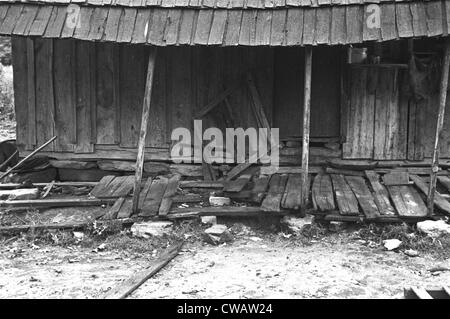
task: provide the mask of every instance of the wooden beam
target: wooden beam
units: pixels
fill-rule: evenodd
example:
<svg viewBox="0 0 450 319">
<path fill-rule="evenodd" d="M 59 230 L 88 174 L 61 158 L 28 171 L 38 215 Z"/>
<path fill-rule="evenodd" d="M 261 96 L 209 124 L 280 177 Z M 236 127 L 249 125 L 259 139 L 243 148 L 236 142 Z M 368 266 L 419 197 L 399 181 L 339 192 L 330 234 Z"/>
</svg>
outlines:
<svg viewBox="0 0 450 319">
<path fill-rule="evenodd" d="M 428 211 L 429 216 L 433 215 L 434 205 L 434 200 L 436 188 L 437 173 L 439 169 L 439 141 L 441 133 L 443 128 L 448 85 L 449 70 L 450 64 L 450 38 L 447 38 L 445 42 L 445 48 L 444 61 L 442 65 L 440 86 L 439 105 L 438 117 L 437 121 L 436 130 L 433 153 L 432 162 L 432 170 L 430 176 L 430 183 L 428 191 L 427 201 Z"/>
<path fill-rule="evenodd" d="M 302 147 L 302 173 L 301 190 L 302 194 L 301 203 L 302 208 L 305 208 L 308 196 L 309 189 L 308 178 L 309 152 L 310 119 L 311 86 L 312 58 L 312 47 L 305 47 L 305 67 L 304 90 L 303 113 L 303 134 L 302 138 L 303 142 Z"/>
<path fill-rule="evenodd" d="M 136 215 L 138 212 L 139 194 L 140 194 L 143 171 L 144 162 L 145 156 L 145 147 L 148 123 L 150 111 L 152 88 L 154 75 L 156 55 L 156 47 L 151 47 L 149 56 L 146 83 L 142 114 L 141 125 L 138 146 L 138 152 L 136 162 L 136 167 L 134 188 L 132 206 L 132 212 Z"/>
</svg>

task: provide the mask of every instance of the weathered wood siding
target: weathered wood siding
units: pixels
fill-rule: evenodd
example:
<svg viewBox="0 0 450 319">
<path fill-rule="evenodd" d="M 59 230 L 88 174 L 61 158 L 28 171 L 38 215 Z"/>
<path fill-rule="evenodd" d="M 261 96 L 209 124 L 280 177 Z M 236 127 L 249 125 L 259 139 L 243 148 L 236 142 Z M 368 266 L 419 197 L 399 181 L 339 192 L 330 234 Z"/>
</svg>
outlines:
<svg viewBox="0 0 450 319">
<path fill-rule="evenodd" d="M 145 84 L 148 47 L 139 45 L 96 43 L 75 40 L 29 39 L 13 37 L 16 108 L 18 116 L 17 141 L 21 149 L 31 150 L 55 135 L 59 136 L 57 142 L 46 149 L 58 157 L 99 157 L 134 158 L 138 135 Z M 169 47 L 158 51 L 147 146 L 147 152 L 156 154 L 156 158 L 168 158 L 171 130 L 177 127 L 193 128 L 193 115 L 224 90 L 244 80 L 247 71 L 252 74 L 266 115 L 273 127 L 280 127 L 280 136 L 301 135 L 303 66 L 303 49 L 283 49 L 238 47 L 234 48 L 192 47 Z M 318 48 L 314 53 L 311 128 L 311 137 L 339 136 L 339 50 L 332 48 Z M 257 127 L 251 105 L 252 101 L 247 85 L 243 85 L 228 97 L 232 111 L 234 127 Z M 214 126 L 226 129 L 226 113 L 223 103 L 203 118 L 203 128 Z"/>
</svg>

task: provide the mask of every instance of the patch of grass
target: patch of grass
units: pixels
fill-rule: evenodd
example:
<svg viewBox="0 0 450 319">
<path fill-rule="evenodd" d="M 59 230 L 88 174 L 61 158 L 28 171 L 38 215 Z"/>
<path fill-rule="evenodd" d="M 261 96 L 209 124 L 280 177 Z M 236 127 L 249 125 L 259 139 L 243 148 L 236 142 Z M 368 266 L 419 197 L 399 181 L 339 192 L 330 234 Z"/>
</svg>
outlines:
<svg viewBox="0 0 450 319">
<path fill-rule="evenodd" d="M 0 64 L 0 113 L 2 120 L 6 120 L 13 121 L 15 120 L 14 101 L 13 78 L 9 73 L 12 71 L 10 67 L 5 67 Z"/>
</svg>

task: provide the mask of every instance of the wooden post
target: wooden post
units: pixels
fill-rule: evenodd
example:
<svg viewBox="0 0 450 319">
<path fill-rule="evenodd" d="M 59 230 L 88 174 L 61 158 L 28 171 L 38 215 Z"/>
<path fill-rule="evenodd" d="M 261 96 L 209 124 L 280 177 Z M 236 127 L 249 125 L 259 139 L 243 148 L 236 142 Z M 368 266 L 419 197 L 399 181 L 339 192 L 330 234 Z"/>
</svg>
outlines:
<svg viewBox="0 0 450 319">
<path fill-rule="evenodd" d="M 138 151 L 136 163 L 135 180 L 133 196 L 132 209 L 134 214 L 138 213 L 139 194 L 140 195 L 144 161 L 145 157 L 145 145 L 147 132 L 148 122 L 150 111 L 151 100 L 153 80 L 155 67 L 156 53 L 156 48 L 151 46 L 149 57 L 145 91 L 142 114 L 141 124 L 138 145 Z"/>
<path fill-rule="evenodd" d="M 301 204 L 303 210 L 306 206 L 309 191 L 308 178 L 309 152 L 309 146 L 310 124 L 310 112 L 311 90 L 311 83 L 312 61 L 312 47 L 305 47 L 305 67 L 304 90 L 303 113 L 303 132 L 302 137 L 303 141 L 302 148 L 302 167 Z"/>
<path fill-rule="evenodd" d="M 443 126 L 444 121 L 448 84 L 449 71 L 450 63 L 450 38 L 447 38 L 445 42 L 445 51 L 444 58 L 441 71 L 440 94 L 439 99 L 439 108 L 438 115 L 435 138 L 430 178 L 430 182 L 429 186 L 427 200 L 428 212 L 429 216 L 433 214 L 434 206 L 434 200 L 436 188 L 437 173 L 439 169 L 439 141 Z"/>
</svg>

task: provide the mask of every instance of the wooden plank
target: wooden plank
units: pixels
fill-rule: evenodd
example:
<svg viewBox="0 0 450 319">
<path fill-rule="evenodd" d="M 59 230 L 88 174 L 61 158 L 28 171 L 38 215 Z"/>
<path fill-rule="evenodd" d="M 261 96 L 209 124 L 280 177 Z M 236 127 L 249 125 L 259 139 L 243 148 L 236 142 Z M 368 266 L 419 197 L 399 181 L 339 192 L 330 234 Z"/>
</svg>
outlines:
<svg viewBox="0 0 450 319">
<path fill-rule="evenodd" d="M 351 176 L 346 176 L 346 180 L 348 184 L 349 184 L 355 195 L 363 212 L 367 219 L 374 219 L 380 216 L 377 206 L 371 192 L 365 182 L 363 177 Z"/>
<path fill-rule="evenodd" d="M 22 200 L 0 200 L 0 207 L 6 207 L 10 208 L 17 207 L 41 208 L 60 207 L 76 207 L 99 206 L 105 204 L 112 204 L 115 200 L 103 199 L 67 198 L 63 198 L 59 199 L 44 199 Z"/>
<path fill-rule="evenodd" d="M 312 194 L 313 202 L 317 208 L 321 211 L 331 211 L 336 209 L 332 185 L 330 175 L 326 174 L 317 174 L 314 180 L 312 188 Z"/>
<path fill-rule="evenodd" d="M 142 207 L 145 200 L 150 190 L 153 180 L 151 177 L 148 177 L 143 188 L 142 189 L 140 193 L 139 200 L 139 207 Z"/>
<path fill-rule="evenodd" d="M 450 214 L 450 202 L 447 201 L 439 192 L 435 191 L 435 194 L 433 200 L 434 205 L 445 212 L 446 214 Z M 419 189 L 420 191 L 426 195 L 428 195 L 429 189 L 429 185 L 422 178 L 417 175 L 411 174 L 410 177 L 411 179 Z"/>
<path fill-rule="evenodd" d="M 304 45 L 308 44 L 312 44 L 314 43 L 316 28 L 316 10 L 314 9 L 309 9 L 309 8 L 304 10 L 304 18 L 303 35 L 302 42 Z"/>
<path fill-rule="evenodd" d="M 440 183 L 450 192 L 450 178 L 447 176 L 438 176 L 437 178 Z"/>
<path fill-rule="evenodd" d="M 388 173 L 383 175 L 383 181 L 386 186 L 397 185 L 408 185 L 409 183 L 409 173 L 405 171 L 392 171 Z"/>
<path fill-rule="evenodd" d="M 117 216 L 125 200 L 125 197 L 120 197 L 115 201 L 113 205 L 103 217 L 102 219 L 107 220 L 109 220 L 117 218 Z"/>
<path fill-rule="evenodd" d="M 145 148 L 147 131 L 148 127 L 148 123 L 150 111 L 153 86 L 153 80 L 155 71 L 156 55 L 156 48 L 151 48 L 148 60 L 147 74 L 145 88 L 145 92 L 142 110 L 142 119 L 140 129 L 139 139 L 138 146 L 138 152 L 136 162 L 136 168 L 134 190 L 133 195 L 132 210 L 134 214 L 138 213 L 139 196 L 140 194 L 142 177 L 143 173 L 143 169 L 145 157 Z"/>
<path fill-rule="evenodd" d="M 287 10 L 286 31 L 286 45 L 290 46 L 291 45 L 301 45 L 302 41 L 303 31 L 303 10 L 298 8 L 290 8 Z M 259 19 L 259 13 L 258 16 Z"/>
<path fill-rule="evenodd" d="M 119 42 L 127 43 L 131 42 L 132 37 L 134 29 L 135 22 L 137 14 L 137 9 L 128 8 L 124 8 L 124 10 L 121 16 L 120 17 L 119 24 L 116 41 Z"/>
<path fill-rule="evenodd" d="M 424 3 L 427 17 L 426 21 L 427 27 L 427 35 L 431 37 L 432 36 L 443 35 L 443 28 L 442 1 L 431 1 Z"/>
<path fill-rule="evenodd" d="M 331 25 L 332 17 L 331 12 L 331 8 L 322 8 L 324 9 L 317 10 L 316 17 L 316 30 L 314 43 L 321 44 L 329 44 L 330 42 Z"/>
<path fill-rule="evenodd" d="M 106 26 L 106 21 L 108 17 L 110 11 L 106 9 L 101 7 L 96 7 L 92 15 L 91 23 L 88 37 L 90 41 L 91 40 L 97 41 L 102 39 Z"/>
<path fill-rule="evenodd" d="M 35 51 L 35 60 L 36 96 L 36 109 L 40 111 L 36 113 L 36 132 L 37 144 L 41 145 L 55 135 L 55 102 L 53 73 L 53 61 L 54 57 L 53 50 L 53 40 L 49 39 L 36 39 L 34 43 Z M 54 150 L 54 142 L 44 149 L 49 152 Z"/>
<path fill-rule="evenodd" d="M 362 42 L 363 28 L 363 8 L 359 6 L 346 6 L 346 19 L 347 39 L 347 43 L 358 43 Z"/>
<path fill-rule="evenodd" d="M 398 37 L 396 22 L 396 17 L 395 4 L 391 3 L 393 4 L 384 4 L 381 8 L 381 17 L 380 21 L 381 25 L 381 36 L 384 41 L 395 39 Z"/>
<path fill-rule="evenodd" d="M 346 16 L 346 12 L 345 7 L 340 7 L 334 6 L 330 9 L 332 10 L 331 15 L 332 15 L 331 20 L 330 44 L 342 44 L 346 42 L 346 24 L 345 20 Z"/>
<path fill-rule="evenodd" d="M 120 208 L 118 213 L 117 215 L 117 219 L 121 219 L 128 218 L 133 214 L 132 207 L 132 200 L 130 197 L 129 199 L 125 199 L 125 200 Z"/>
<path fill-rule="evenodd" d="M 34 147 L 37 143 L 36 134 L 36 93 L 35 70 L 35 55 L 34 44 L 33 40 L 28 38 L 26 43 L 27 47 L 27 114 L 28 125 L 27 134 L 27 149 L 34 149 Z"/>
<path fill-rule="evenodd" d="M 152 184 L 140 210 L 139 216 L 147 217 L 155 215 L 159 212 L 159 208 L 166 189 L 169 180 L 165 177 L 160 176 L 158 179 L 153 180 Z"/>
<path fill-rule="evenodd" d="M 134 179 L 133 176 L 120 176 L 115 178 L 121 180 L 120 186 L 114 190 L 114 191 L 111 195 L 111 197 L 115 197 L 116 198 L 121 197 L 125 197 L 130 193 L 133 188 Z"/>
<path fill-rule="evenodd" d="M 42 6 L 40 6 L 37 14 L 33 22 L 29 31 L 28 35 L 33 36 L 42 36 L 44 33 L 48 23 L 49 23 L 50 18 L 52 11 L 52 7 Z"/>
<path fill-rule="evenodd" d="M 181 176 L 179 175 L 173 175 L 168 181 L 168 183 L 159 208 L 159 215 L 162 216 L 166 216 L 169 212 L 171 208 L 173 200 L 173 198 L 177 192 L 179 183 Z"/>
<path fill-rule="evenodd" d="M 38 6 L 30 5 L 26 5 L 23 9 L 20 16 L 19 16 L 14 28 L 12 32 L 12 34 L 19 35 L 24 35 L 24 36 L 28 35 L 35 17 L 38 11 Z"/>
<path fill-rule="evenodd" d="M 94 150 L 94 145 L 91 143 L 92 139 L 92 126 L 91 128 L 92 121 L 91 117 L 92 109 L 91 96 L 93 88 L 92 78 L 91 74 L 94 70 L 91 68 L 94 61 L 91 61 L 92 57 L 93 44 L 88 42 L 82 42 L 78 41 L 75 43 L 76 65 L 75 73 L 76 83 L 76 140 L 75 153 L 92 153 Z"/>
<path fill-rule="evenodd" d="M 423 201 L 420 196 L 415 189 L 411 186 L 388 186 L 387 188 L 391 196 L 392 202 L 393 202 L 399 216 L 402 217 L 423 217 L 427 215 L 427 209 Z"/>
<path fill-rule="evenodd" d="M 90 193 L 92 196 L 96 197 L 100 194 L 104 192 L 108 185 L 113 179 L 114 181 L 115 176 L 109 175 L 108 176 L 104 176 L 99 182 L 93 189 Z"/>
<path fill-rule="evenodd" d="M 223 43 L 228 13 L 227 10 L 214 10 L 214 13 L 210 32 L 208 42 L 209 45 L 218 45 Z"/>
<path fill-rule="evenodd" d="M 269 45 L 270 43 L 271 32 L 272 18 L 272 11 L 270 10 L 257 10 L 257 16 L 255 36 L 255 45 Z M 302 19 L 302 24 L 303 24 L 303 20 Z M 300 40 L 301 42 L 301 38 L 300 36 Z M 303 25 L 302 26 L 303 29 Z"/>
<path fill-rule="evenodd" d="M 53 75 L 54 80 L 55 108 L 55 133 L 58 137 L 55 147 L 55 151 L 69 152 L 73 152 L 76 142 L 76 119 L 75 64 L 75 42 L 71 39 L 58 40 L 54 42 L 54 57 L 53 66 L 54 70 Z"/>
<path fill-rule="evenodd" d="M 281 212 L 281 202 L 283 198 L 286 183 L 288 179 L 288 175 L 282 175 L 276 174 L 271 177 L 269 184 L 269 188 L 268 193 L 262 203 L 261 208 L 264 211 L 268 211 Z"/>
<path fill-rule="evenodd" d="M 96 99 L 96 103 L 95 107 L 96 113 L 96 144 L 116 144 L 115 132 L 119 131 L 116 124 L 116 118 L 119 114 L 116 114 L 116 107 L 118 97 L 117 95 L 118 89 L 116 86 L 116 79 L 119 75 L 116 66 L 115 53 L 118 49 L 114 44 L 102 43 L 96 46 Z"/>
<path fill-rule="evenodd" d="M 266 194 L 266 191 L 269 185 L 270 177 L 268 176 L 259 176 L 261 177 L 254 178 L 254 185 L 251 191 L 252 195 L 251 196 L 251 201 L 260 204 Z"/>
<path fill-rule="evenodd" d="M 25 148 L 28 143 L 28 130 L 29 126 L 28 121 L 28 85 L 27 42 L 25 38 L 13 36 L 11 39 L 13 61 L 14 94 L 14 98 L 16 122 L 16 145 Z"/>
<path fill-rule="evenodd" d="M 224 189 L 225 192 L 240 192 L 250 181 L 252 177 L 253 176 L 249 174 L 245 174 L 240 176 L 235 180 L 231 181 L 227 181 L 225 184 Z"/>
<path fill-rule="evenodd" d="M 121 16 L 123 11 L 122 8 L 110 8 L 106 22 L 104 36 L 104 40 L 109 41 L 116 41 L 118 34 L 119 25 Z"/>
<path fill-rule="evenodd" d="M 240 10 L 229 10 L 228 13 L 227 27 L 224 39 L 224 45 L 237 45 L 239 42 L 240 29 L 241 25 L 242 17 L 242 11 Z"/>
<path fill-rule="evenodd" d="M 332 174 L 331 177 L 335 194 L 336 199 L 339 209 L 341 215 L 359 215 L 358 203 L 357 199 L 354 194 L 350 187 L 345 180 L 343 175 L 338 175 Z"/>
<path fill-rule="evenodd" d="M 426 23 L 427 19 L 424 4 L 423 2 L 413 2 L 415 3 L 410 3 L 410 8 L 412 16 L 412 20 L 414 36 L 417 37 L 423 36 L 427 35 L 427 25 Z"/>
<path fill-rule="evenodd" d="M 414 35 L 411 11 L 408 3 L 397 3 L 396 6 L 396 20 L 398 32 L 399 37 L 402 38 L 407 37 L 411 37 Z"/>
<path fill-rule="evenodd" d="M 286 209 L 297 210 L 301 209 L 302 201 L 302 196 L 301 192 L 302 180 L 301 174 L 290 174 L 287 182 L 281 206 Z"/>
<path fill-rule="evenodd" d="M 11 5 L 8 10 L 7 14 L 0 28 L 0 34 L 11 34 L 19 18 L 22 11 L 23 7 L 22 5 Z"/>
<path fill-rule="evenodd" d="M 164 9 L 159 9 L 153 11 L 151 27 L 150 26 L 147 39 L 147 43 L 161 46 L 165 45 L 163 39 L 164 41 L 165 27 L 167 22 L 168 10 Z"/>
<path fill-rule="evenodd" d="M 181 21 L 182 14 L 182 10 L 174 9 L 169 11 L 167 24 L 165 29 L 164 42 L 168 45 L 174 45 L 177 43 L 178 39 L 179 29 Z"/>
<path fill-rule="evenodd" d="M 204 9 L 206 10 L 200 10 L 198 14 L 197 24 L 196 26 L 194 38 L 194 43 L 197 44 L 201 44 L 205 45 L 208 43 L 211 27 L 213 15 L 213 10 L 208 10 Z"/>
<path fill-rule="evenodd" d="M 85 40 L 89 40 L 89 36 L 90 26 L 92 22 L 92 17 L 94 12 L 94 8 L 90 7 L 81 7 L 80 11 L 79 12 L 79 19 L 77 24 L 76 25 L 73 36 L 78 39 Z"/>
<path fill-rule="evenodd" d="M 113 288 L 104 295 L 103 299 L 124 299 L 146 281 L 158 272 L 165 266 L 174 258 L 175 258 L 181 249 L 183 243 L 178 243 L 171 246 L 165 250 L 157 260 L 153 261 L 142 270 L 123 282 L 119 285 Z"/>
</svg>

